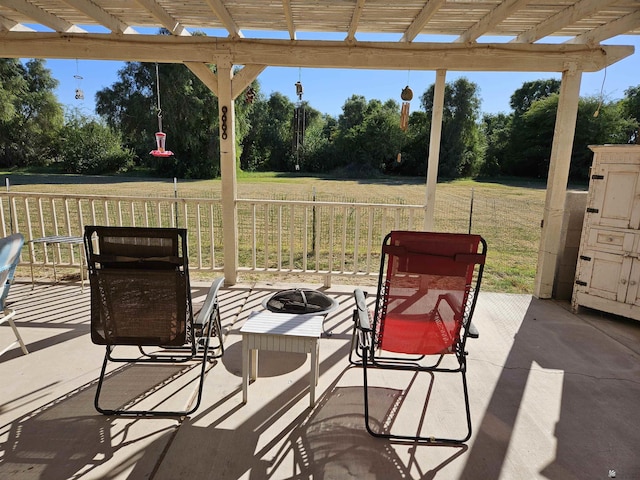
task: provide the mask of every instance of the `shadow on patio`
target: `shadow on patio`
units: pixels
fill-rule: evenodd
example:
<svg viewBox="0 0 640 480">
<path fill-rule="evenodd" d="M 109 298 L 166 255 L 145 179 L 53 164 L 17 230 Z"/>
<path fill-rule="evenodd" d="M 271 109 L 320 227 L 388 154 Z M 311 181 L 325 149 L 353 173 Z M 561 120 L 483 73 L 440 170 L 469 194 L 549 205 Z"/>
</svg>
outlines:
<svg viewBox="0 0 640 480">
<path fill-rule="evenodd" d="M 103 349 L 89 342 L 89 293 L 73 283 L 31 285 L 27 281 L 13 286 L 10 298 L 18 312 L 16 322 L 31 353 L 23 357 L 18 347 L 0 357 L 3 388 L 0 403 L 0 478 L 39 478 L 168 479 L 196 477 L 229 479 L 364 479 L 436 478 L 451 479 L 545 478 L 554 479 L 606 479 L 613 469 L 618 479 L 640 478 L 640 462 L 635 451 L 640 439 L 637 411 L 640 386 L 640 323 L 587 311 L 575 316 L 565 304 L 523 296 L 482 292 L 474 318 L 482 336 L 468 343 L 468 373 L 474 434 L 466 446 L 418 446 L 369 437 L 364 428 L 361 371 L 348 365 L 353 287 L 334 286 L 324 292 L 341 303 L 339 308 L 328 317 L 320 344 L 320 377 L 315 408 L 309 409 L 309 359 L 303 354 L 261 352 L 258 379 L 249 386 L 248 404 L 242 405 L 240 328 L 251 311 L 260 310 L 263 298 L 289 285 L 240 285 L 224 289 L 220 295 L 227 350 L 223 358 L 210 366 L 200 409 L 189 418 L 126 419 L 98 415 L 92 405 Z M 428 378 L 403 378 L 380 376 L 372 391 L 373 418 L 402 429 L 457 427 L 464 419 L 443 420 L 449 413 L 462 418 L 458 403 L 457 378 L 436 376 L 433 390 Z M 190 401 L 196 375 L 190 371 L 176 379 L 176 368 L 140 367 L 117 367 L 107 381 L 131 398 L 152 385 L 155 391 L 143 401 L 183 405 Z M 194 286 L 194 300 L 203 300 L 209 285 Z M 11 341 L 11 329 L 0 328 L 0 342 Z M 400 385 L 411 383 L 409 394 L 401 394 Z"/>
</svg>

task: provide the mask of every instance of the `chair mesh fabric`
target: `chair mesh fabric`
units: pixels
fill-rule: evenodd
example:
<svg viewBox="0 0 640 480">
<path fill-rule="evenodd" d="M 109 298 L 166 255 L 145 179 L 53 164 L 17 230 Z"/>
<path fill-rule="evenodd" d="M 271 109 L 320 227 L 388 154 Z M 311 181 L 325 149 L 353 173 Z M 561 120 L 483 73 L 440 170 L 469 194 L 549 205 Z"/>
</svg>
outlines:
<svg viewBox="0 0 640 480">
<path fill-rule="evenodd" d="M 180 346 L 185 344 L 187 331 L 185 320 L 187 316 L 186 279 L 183 272 L 174 270 L 160 271 L 155 270 L 145 271 L 126 269 L 103 269 L 97 271 L 91 279 L 92 287 L 92 340 L 98 344 L 158 346 Z"/>
<path fill-rule="evenodd" d="M 185 233 L 178 229 L 99 227 L 88 227 L 97 237 L 98 252 L 93 252 L 92 240 L 88 242 L 88 258 L 91 288 L 91 335 L 93 343 L 113 345 L 164 346 L 181 346 L 191 339 L 190 324 L 187 320 L 191 317 L 186 252 L 186 245 L 180 251 L 181 241 L 186 242 Z"/>
<path fill-rule="evenodd" d="M 480 236 L 451 234 L 432 234 L 426 237 L 420 232 L 393 232 L 384 252 L 387 256 L 386 275 L 382 293 L 383 301 L 378 316 L 378 343 L 383 350 L 399 353 L 414 354 L 441 354 L 454 352 L 460 340 L 460 332 L 465 316 L 465 309 L 474 272 L 473 256 L 478 250 Z"/>
</svg>

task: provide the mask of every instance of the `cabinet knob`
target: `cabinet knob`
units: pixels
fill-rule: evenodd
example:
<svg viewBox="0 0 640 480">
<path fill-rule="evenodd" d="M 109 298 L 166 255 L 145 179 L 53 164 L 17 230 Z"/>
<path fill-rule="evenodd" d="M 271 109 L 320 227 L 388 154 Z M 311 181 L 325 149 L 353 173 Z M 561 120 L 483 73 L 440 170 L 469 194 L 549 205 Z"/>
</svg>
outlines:
<svg viewBox="0 0 640 480">
<path fill-rule="evenodd" d="M 620 282 L 623 286 L 624 285 L 627 283 L 627 280 L 625 279 L 621 279 Z"/>
<path fill-rule="evenodd" d="M 636 281 L 635 280 L 631 280 L 629 283 L 631 286 L 632 284 L 632 286 L 636 284 Z"/>
</svg>

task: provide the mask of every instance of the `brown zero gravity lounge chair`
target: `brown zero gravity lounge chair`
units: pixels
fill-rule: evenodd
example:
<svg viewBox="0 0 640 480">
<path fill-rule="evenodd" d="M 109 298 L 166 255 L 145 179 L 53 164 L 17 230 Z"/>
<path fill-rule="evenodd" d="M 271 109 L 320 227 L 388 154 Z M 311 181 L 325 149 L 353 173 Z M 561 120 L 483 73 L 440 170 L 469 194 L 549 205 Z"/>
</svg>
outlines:
<svg viewBox="0 0 640 480">
<path fill-rule="evenodd" d="M 201 311 L 194 317 L 189 279 L 186 230 L 177 228 L 151 228 L 86 226 L 84 237 L 91 291 L 91 338 L 94 343 L 107 346 L 95 398 L 95 407 L 99 412 L 109 415 L 156 416 L 183 416 L 194 412 L 199 407 L 208 360 L 223 355 L 222 333 L 217 293 L 224 279 L 220 278 L 213 282 Z M 100 398 L 108 362 L 181 363 L 199 359 L 201 366 L 196 403 L 186 411 L 138 410 L 123 407 L 101 408 Z M 137 346 L 141 355 L 135 358 L 114 358 L 113 353 L 116 346 Z M 218 345 L 210 347 L 211 336 L 218 336 Z M 144 347 L 154 348 L 153 353 L 147 353 Z"/>
</svg>

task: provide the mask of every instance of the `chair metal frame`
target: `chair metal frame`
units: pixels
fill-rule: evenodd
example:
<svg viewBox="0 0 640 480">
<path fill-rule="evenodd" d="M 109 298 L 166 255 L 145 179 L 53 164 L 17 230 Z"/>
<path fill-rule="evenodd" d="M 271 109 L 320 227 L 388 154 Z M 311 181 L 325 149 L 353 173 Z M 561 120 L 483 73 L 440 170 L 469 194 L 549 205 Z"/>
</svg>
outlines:
<svg viewBox="0 0 640 480">
<path fill-rule="evenodd" d="M 204 380 L 208 363 L 224 354 L 224 350 L 218 293 L 225 280 L 221 277 L 213 281 L 200 312 L 194 317 L 189 277 L 187 247 L 187 230 L 179 228 L 152 228 L 85 226 L 84 239 L 92 298 L 92 339 L 94 343 L 105 345 L 106 350 L 96 391 L 94 405 L 97 411 L 105 415 L 134 416 L 186 416 L 196 411 L 201 403 Z M 185 342 L 181 345 L 163 345 L 151 339 L 132 341 L 115 341 L 97 334 L 94 328 L 99 307 L 96 291 L 99 287 L 98 277 L 105 272 L 114 275 L 118 273 L 118 268 L 124 274 L 136 271 L 149 273 L 155 270 L 160 274 L 175 271 L 177 275 L 184 277 L 185 285 L 184 298 L 186 302 L 186 325 Z M 201 361 L 196 401 L 190 409 L 179 411 L 155 410 L 138 410 L 123 408 L 114 409 L 101 407 L 100 400 L 108 362 L 133 363 L 161 363 L 180 364 L 195 360 Z M 115 252 L 100 252 L 101 237 L 116 236 L 140 238 L 143 243 L 149 239 L 170 238 L 174 241 L 176 247 L 170 256 L 157 257 L 154 253 L 145 256 L 144 249 L 139 249 L 133 257 Z M 113 355 L 116 346 L 122 345 L 137 346 L 141 356 L 137 357 L 117 357 Z M 211 346 L 210 341 L 213 336 L 218 337 L 218 345 Z M 150 353 L 143 347 L 154 347 L 158 349 Z"/>
<path fill-rule="evenodd" d="M 457 444 L 465 443 L 471 437 L 472 428 L 466 372 L 466 337 L 477 337 L 477 332 L 471 323 L 477 300 L 486 259 L 487 243 L 480 235 L 424 232 L 405 232 L 397 231 L 388 233 L 383 242 L 376 299 L 373 312 L 367 307 L 366 294 L 362 289 L 355 289 L 354 294 L 355 300 L 353 336 L 349 360 L 352 365 L 360 366 L 363 370 L 365 427 L 371 435 L 400 441 Z M 461 252 L 458 256 L 460 261 L 468 263 L 466 292 L 463 304 L 464 311 L 455 311 L 461 318 L 460 332 L 451 345 L 451 351 L 437 354 L 429 353 L 424 355 L 399 353 L 395 355 L 383 354 L 380 345 L 382 334 L 380 330 L 386 314 L 387 278 L 386 270 L 389 256 L 394 254 L 394 246 L 390 245 L 392 237 L 405 234 L 414 235 L 424 234 L 426 238 L 443 238 L 447 235 L 462 239 L 466 237 L 477 244 L 477 252 Z M 368 372 L 370 368 L 405 370 L 420 372 L 461 373 L 467 431 L 463 438 L 452 438 L 418 435 L 393 434 L 375 430 L 371 427 L 369 415 Z M 456 357 L 458 367 L 452 368 L 439 366 L 445 357 L 450 354 Z M 441 301 L 449 302 L 446 294 L 439 297 L 435 309 Z M 430 364 L 424 364 L 425 357 L 438 357 Z M 431 256 L 426 252 L 410 253 L 413 254 Z M 456 261 L 453 255 L 450 260 Z"/>
<path fill-rule="evenodd" d="M 16 314 L 15 310 L 6 306 L 6 300 L 15 275 L 15 271 L 20 259 L 20 253 L 24 244 L 24 237 L 21 233 L 16 233 L 0 239 L 0 248 L 2 251 L 2 256 L 7 255 L 4 264 L 0 266 L 0 288 L 2 289 L 0 295 L 0 325 L 7 322 L 12 329 L 15 336 L 16 340 L 4 348 L 0 352 L 0 356 L 2 355 L 17 345 L 21 347 L 23 354 L 29 354 L 28 350 L 16 326 L 13 318 Z M 6 247 L 10 250 L 5 252 Z"/>
</svg>

